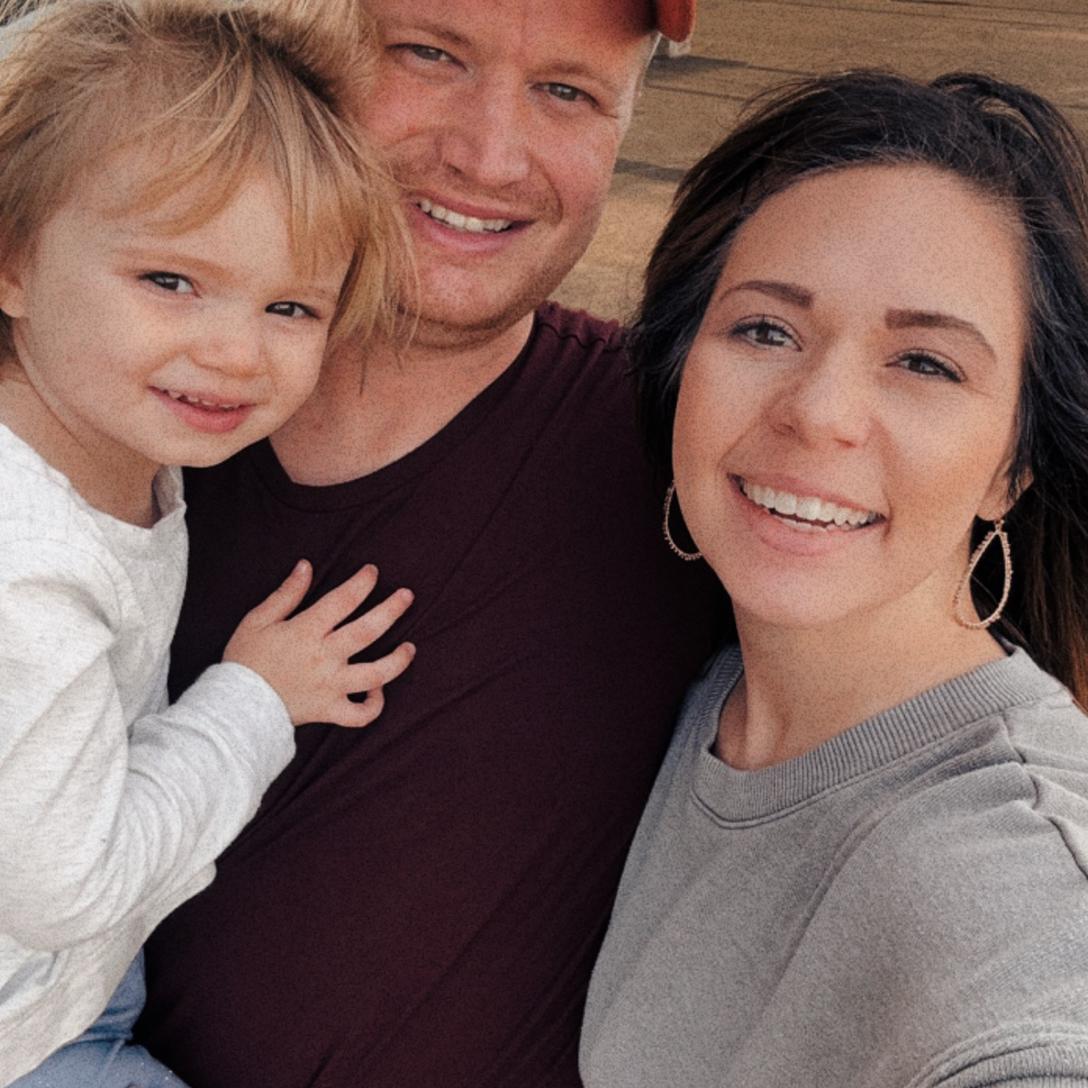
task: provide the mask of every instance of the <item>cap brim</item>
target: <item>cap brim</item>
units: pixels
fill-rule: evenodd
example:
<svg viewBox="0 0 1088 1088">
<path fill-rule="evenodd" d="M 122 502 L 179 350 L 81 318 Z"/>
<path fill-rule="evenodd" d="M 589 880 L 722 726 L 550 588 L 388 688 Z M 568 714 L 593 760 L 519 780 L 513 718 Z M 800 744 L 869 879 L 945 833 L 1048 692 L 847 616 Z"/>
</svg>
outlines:
<svg viewBox="0 0 1088 1088">
<path fill-rule="evenodd" d="M 695 19 L 695 0 L 655 0 L 656 28 L 666 37 L 674 41 L 682 41 L 687 39 L 693 30 Z"/>
</svg>

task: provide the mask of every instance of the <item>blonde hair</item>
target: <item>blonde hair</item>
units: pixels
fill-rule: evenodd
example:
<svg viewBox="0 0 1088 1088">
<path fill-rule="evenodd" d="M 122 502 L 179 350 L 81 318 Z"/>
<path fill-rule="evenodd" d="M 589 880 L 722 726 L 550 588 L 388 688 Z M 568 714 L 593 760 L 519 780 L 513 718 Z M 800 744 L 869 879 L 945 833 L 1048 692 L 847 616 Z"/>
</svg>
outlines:
<svg viewBox="0 0 1088 1088">
<path fill-rule="evenodd" d="M 228 203 L 238 184 L 255 173 L 272 175 L 282 190 L 289 216 L 288 233 L 298 258 L 313 263 L 327 253 L 353 253 L 331 334 L 339 339 L 394 331 L 397 297 L 408 274 L 408 248 L 395 185 L 375 152 L 351 127 L 344 110 L 351 95 L 363 93 L 375 54 L 373 32 L 358 0 L 0 0 L 0 22 L 20 21 L 0 30 L 7 52 L 0 62 L 0 261 L 8 264 L 29 254 L 43 225 L 105 156 L 130 147 L 146 151 L 153 173 L 137 194 L 124 194 L 127 210 L 145 213 L 194 184 L 199 194 L 185 213 L 163 226 L 182 231 L 207 220 Z M 0 333 L 10 342 L 10 326 L 5 316 Z"/>
</svg>

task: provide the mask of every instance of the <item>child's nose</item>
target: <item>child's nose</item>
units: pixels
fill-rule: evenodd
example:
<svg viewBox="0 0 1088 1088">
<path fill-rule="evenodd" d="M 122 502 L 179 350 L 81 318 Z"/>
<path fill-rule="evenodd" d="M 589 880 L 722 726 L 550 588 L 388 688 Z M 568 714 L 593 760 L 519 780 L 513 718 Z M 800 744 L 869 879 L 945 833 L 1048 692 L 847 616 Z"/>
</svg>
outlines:
<svg viewBox="0 0 1088 1088">
<path fill-rule="evenodd" d="M 205 329 L 194 347 L 194 354 L 200 366 L 236 377 L 250 377 L 260 373 L 263 367 L 261 339 L 258 330 L 245 320 L 229 320 L 221 319 L 213 327 Z"/>
</svg>

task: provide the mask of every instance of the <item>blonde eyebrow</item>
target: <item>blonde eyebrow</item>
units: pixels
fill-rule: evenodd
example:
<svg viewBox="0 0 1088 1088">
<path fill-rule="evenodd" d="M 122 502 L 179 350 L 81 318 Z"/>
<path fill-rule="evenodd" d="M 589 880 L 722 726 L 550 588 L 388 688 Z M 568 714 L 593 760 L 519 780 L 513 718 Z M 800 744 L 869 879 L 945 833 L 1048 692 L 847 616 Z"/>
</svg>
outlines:
<svg viewBox="0 0 1088 1088">
<path fill-rule="evenodd" d="M 563 58 L 539 66 L 542 70 L 555 73 L 549 82 L 564 82 L 568 79 L 578 81 L 584 80 L 604 88 L 611 96 L 620 97 L 622 88 L 615 84 L 606 76 L 589 64 Z M 392 25 L 389 35 L 392 39 L 410 38 L 415 31 L 429 34 L 444 44 L 471 50 L 475 44 L 472 40 L 440 22 L 422 18 L 400 25 Z"/>
<path fill-rule="evenodd" d="M 447 44 L 462 47 L 471 47 L 471 40 L 439 22 L 425 19 L 412 20 L 410 24 L 395 25 L 390 28 L 394 39 L 409 38 L 417 31 L 431 35 Z"/>
<path fill-rule="evenodd" d="M 149 248 L 138 243 L 118 247 L 116 253 L 124 260 L 146 265 L 149 271 L 177 272 L 193 272 L 200 278 L 218 279 L 236 283 L 245 281 L 249 277 L 239 275 L 217 262 L 180 249 L 173 249 L 166 246 Z M 289 286 L 284 292 L 285 296 L 299 290 L 334 305 L 339 298 L 340 285 L 330 289 L 302 275 L 297 283 Z"/>
</svg>

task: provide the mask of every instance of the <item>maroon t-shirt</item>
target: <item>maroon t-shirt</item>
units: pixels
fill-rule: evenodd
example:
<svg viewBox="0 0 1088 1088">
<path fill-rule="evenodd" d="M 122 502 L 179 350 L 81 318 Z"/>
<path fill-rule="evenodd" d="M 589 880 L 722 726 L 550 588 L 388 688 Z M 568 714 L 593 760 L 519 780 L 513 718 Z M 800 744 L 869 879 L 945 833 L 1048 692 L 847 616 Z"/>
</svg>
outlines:
<svg viewBox="0 0 1088 1088">
<path fill-rule="evenodd" d="M 723 598 L 703 564 L 686 564 L 669 553 L 660 533 L 662 488 L 652 482 L 635 428 L 633 394 L 617 327 L 546 304 L 538 313 L 529 344 L 511 366 L 437 435 L 402 459 L 361 479 L 326 487 L 300 486 L 287 477 L 266 441 L 216 468 L 186 474 L 191 550 L 190 580 L 174 648 L 174 694 L 220 655 L 237 621 L 304 556 L 315 564 L 315 595 L 338 584 L 367 560 L 380 565 L 382 594 L 401 584 L 416 592 L 416 604 L 373 654 L 411 638 L 419 652 L 408 673 L 389 687 L 383 716 L 362 732 L 311 724 L 297 731 L 297 756 L 269 790 L 258 815 L 220 859 L 215 883 L 168 918 L 148 944 L 149 999 L 138 1038 L 195 1088 L 572 1088 L 577 1085 L 577 1038 L 588 981 L 630 840 L 668 741 L 683 690 L 715 643 Z"/>
</svg>

